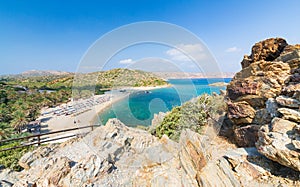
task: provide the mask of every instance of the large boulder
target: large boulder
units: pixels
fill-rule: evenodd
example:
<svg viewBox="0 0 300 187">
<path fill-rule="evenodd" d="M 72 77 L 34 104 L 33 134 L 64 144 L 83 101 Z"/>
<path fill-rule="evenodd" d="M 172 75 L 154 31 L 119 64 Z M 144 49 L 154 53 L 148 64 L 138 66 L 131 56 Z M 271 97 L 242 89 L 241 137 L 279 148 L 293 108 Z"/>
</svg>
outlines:
<svg viewBox="0 0 300 187">
<path fill-rule="evenodd" d="M 254 119 L 255 115 L 255 111 L 251 106 L 250 104 L 245 101 L 237 102 L 233 103 L 229 101 L 227 104 L 228 106 L 228 117 L 233 121 L 235 125 L 250 124 L 251 124 Z"/>
<path fill-rule="evenodd" d="M 299 129 L 299 125 L 296 123 L 280 118 L 274 118 L 272 121 L 271 126 L 266 125 L 260 128 L 259 134 L 259 138 L 256 144 L 258 151 L 264 155 L 268 158 L 283 165 L 291 168 L 296 170 L 300 172 L 300 151 L 299 147 L 300 139 L 300 135 L 297 129 Z"/>
<path fill-rule="evenodd" d="M 252 52 L 250 56 L 246 56 L 242 63 L 243 69 L 237 73 L 227 87 L 227 99 L 228 112 L 227 116 L 232 122 L 233 136 L 236 142 L 240 146 L 247 146 L 251 147 L 255 145 L 255 142 L 258 138 L 258 131 L 259 127 L 270 123 L 273 118 L 283 115 L 283 119 L 290 119 L 297 122 L 299 119 L 299 105 L 300 93 L 299 88 L 300 72 L 299 68 L 300 62 L 300 49 L 298 45 L 294 46 L 288 44 L 284 39 L 278 38 L 271 38 L 255 44 L 252 48 Z"/>
<path fill-rule="evenodd" d="M 258 137 L 257 134 L 260 127 L 261 126 L 255 125 L 248 125 L 240 127 L 234 129 L 234 139 L 237 144 L 242 147 L 244 147 L 255 146 L 254 142 L 256 142 Z"/>
<path fill-rule="evenodd" d="M 278 112 L 282 114 L 284 119 L 290 120 L 293 121 L 300 123 L 300 114 L 299 110 L 296 110 L 288 108 L 280 108 L 279 107 Z"/>
<path fill-rule="evenodd" d="M 239 187 L 242 186 L 268 186 L 272 187 L 279 186 L 296 186 L 300 185 L 300 181 L 297 181 L 298 172 L 291 171 L 290 169 L 283 167 L 279 168 L 277 164 L 268 159 L 263 155 L 259 153 L 255 147 L 251 147 L 247 148 L 241 148 L 231 149 L 221 155 L 218 159 L 208 162 L 206 166 L 200 171 L 199 185 L 207 187 L 222 186 L 222 187 L 233 186 Z M 291 177 L 296 177 L 295 181 L 286 178 L 276 177 L 279 176 L 285 176 L 288 175 Z M 273 173 L 277 175 L 278 176 L 274 176 Z"/>
<path fill-rule="evenodd" d="M 276 101 L 279 105 L 284 106 L 291 108 L 299 108 L 300 104 L 300 102 L 296 99 L 291 98 L 286 96 L 280 96 L 276 98 Z"/>
<path fill-rule="evenodd" d="M 47 157 L 53 150 L 53 146 L 49 146 L 51 147 L 41 147 L 37 149 L 32 152 L 29 152 L 24 155 L 21 158 L 18 163 L 19 163 L 19 165 L 25 169 L 30 169 L 31 166 L 33 162 L 41 158 Z"/>
<path fill-rule="evenodd" d="M 268 158 L 282 165 L 286 166 L 300 172 L 300 133 L 299 129 L 300 117 L 299 105 L 300 101 L 298 83 L 299 69 L 300 63 L 299 58 L 300 56 L 294 55 L 299 53 L 298 48 L 293 51 L 287 52 L 279 57 L 287 62 L 292 61 L 294 62 L 299 61 L 296 68 L 295 63 L 291 66 L 291 70 L 289 78 L 285 82 L 280 94 L 273 98 L 268 100 L 267 104 L 267 108 L 270 112 L 273 119 L 272 119 L 271 123 L 267 123 L 260 128 L 258 134 L 258 141 L 256 142 L 256 146 L 259 152 L 266 156 Z"/>
<path fill-rule="evenodd" d="M 278 57 L 286 46 L 288 45 L 286 41 L 284 39 L 280 38 L 272 38 L 256 43 L 252 48 L 252 52 L 250 56 L 245 55 L 243 60 L 241 63 L 243 68 L 244 68 L 248 67 L 251 63 L 262 60 L 268 61 L 272 61 Z"/>
<path fill-rule="evenodd" d="M 183 168 L 191 177 L 196 179 L 199 183 L 201 170 L 205 167 L 207 163 L 206 157 L 205 146 L 202 144 L 205 142 L 203 138 L 205 137 L 200 135 L 194 132 L 187 129 L 182 131 L 180 139 L 181 150 L 179 153 L 180 162 Z"/>
</svg>

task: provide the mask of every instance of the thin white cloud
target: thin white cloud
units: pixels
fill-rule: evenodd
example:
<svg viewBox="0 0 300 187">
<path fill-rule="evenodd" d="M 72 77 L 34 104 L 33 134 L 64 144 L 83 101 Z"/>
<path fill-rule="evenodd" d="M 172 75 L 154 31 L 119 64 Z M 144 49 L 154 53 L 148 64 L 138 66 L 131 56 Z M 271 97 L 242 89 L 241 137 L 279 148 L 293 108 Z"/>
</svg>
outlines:
<svg viewBox="0 0 300 187">
<path fill-rule="evenodd" d="M 130 59 L 124 59 L 119 61 L 120 64 L 132 64 L 135 62 L 133 60 L 129 58 Z"/>
<path fill-rule="evenodd" d="M 191 59 L 189 57 L 189 56 L 194 58 L 196 60 L 202 60 L 206 58 L 207 56 L 204 51 L 203 46 L 202 46 L 199 44 L 181 44 L 177 46 L 176 46 L 178 49 L 174 48 L 167 51 L 166 52 L 166 53 L 172 60 L 177 61 L 185 61 L 183 62 L 191 61 Z M 183 52 L 179 51 L 182 50 Z M 180 50 L 178 50 L 179 48 Z M 183 53 L 184 52 L 186 53 Z"/>
<path fill-rule="evenodd" d="M 235 46 L 233 47 L 231 47 L 225 50 L 225 52 L 229 53 L 240 52 L 241 50 L 241 49 Z"/>
</svg>

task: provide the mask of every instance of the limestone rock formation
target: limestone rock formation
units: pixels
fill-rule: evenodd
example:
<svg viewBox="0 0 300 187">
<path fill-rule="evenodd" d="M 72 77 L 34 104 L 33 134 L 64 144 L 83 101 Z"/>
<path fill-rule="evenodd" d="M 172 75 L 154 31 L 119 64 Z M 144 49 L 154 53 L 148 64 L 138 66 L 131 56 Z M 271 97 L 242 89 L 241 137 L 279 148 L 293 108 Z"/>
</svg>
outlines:
<svg viewBox="0 0 300 187">
<path fill-rule="evenodd" d="M 84 137 L 75 139 L 59 145 L 50 145 L 45 147 L 41 147 L 34 151 L 26 154 L 20 161 L 25 168 L 22 172 L 14 172 L 7 170 L 0 171 L 0 186 L 29 187 L 37 186 L 41 187 L 64 186 L 68 187 L 85 186 L 202 186 L 212 187 L 217 186 L 278 186 L 278 184 L 295 185 L 300 184 L 294 180 L 281 178 L 273 175 L 278 169 L 273 167 L 274 163 L 256 151 L 256 148 L 237 148 L 233 145 L 228 143 L 221 138 L 209 135 L 209 133 L 200 135 L 188 129 L 182 131 L 179 143 L 173 141 L 164 135 L 160 140 L 144 130 L 127 127 L 116 119 L 111 119 L 106 125 L 96 129 Z M 296 138 L 294 142 L 295 148 L 300 144 Z M 299 132 L 300 129 L 295 127 L 295 131 Z M 297 176 L 294 172 L 290 176 Z"/>
<path fill-rule="evenodd" d="M 263 154 L 268 158 L 290 168 L 300 171 L 300 155 L 299 151 L 300 135 L 296 129 L 300 127 L 298 124 L 290 121 L 279 118 L 274 118 L 272 121 L 271 126 L 267 125 L 263 126 L 259 132 L 259 140 L 256 144 L 259 152 Z"/>
<path fill-rule="evenodd" d="M 300 171 L 300 134 L 299 127 L 300 129 L 300 120 L 299 103 L 300 101 L 296 93 L 300 91 L 300 90 L 294 90 L 295 94 L 288 94 L 292 92 L 286 92 L 286 88 L 295 83 L 296 82 L 286 82 L 287 87 L 283 88 L 282 94 L 274 99 L 277 104 L 276 111 L 273 115 L 274 117 L 269 125 L 268 123 L 259 129 L 258 136 L 258 140 L 256 145 L 260 153 L 264 154 L 266 157 L 283 165 L 291 168 L 295 170 Z"/>
<path fill-rule="evenodd" d="M 255 143 L 258 138 L 258 131 L 259 127 L 270 123 L 274 117 L 282 116 L 283 118 L 297 122 L 300 118 L 299 107 L 299 91 L 300 85 L 299 81 L 300 63 L 300 49 L 298 45 L 294 46 L 290 45 L 282 38 L 271 38 L 255 44 L 252 48 L 252 52 L 250 56 L 246 56 L 242 62 L 243 69 L 237 73 L 227 87 L 227 95 L 228 99 L 227 103 L 228 107 L 228 117 L 234 125 L 232 126 L 234 139 L 239 146 L 248 146 L 250 147 L 255 146 Z"/>
<path fill-rule="evenodd" d="M 181 165 L 183 168 L 188 174 L 190 176 L 195 179 L 196 179 L 198 183 L 200 180 L 201 170 L 206 166 L 207 162 L 206 155 L 207 157 L 205 150 L 204 151 L 205 146 L 203 145 L 205 141 L 203 135 L 202 137 L 198 134 L 187 129 L 182 131 L 180 139 L 181 147 L 181 151 L 179 152 L 179 156 Z"/>
<path fill-rule="evenodd" d="M 252 52 L 250 56 L 245 55 L 243 60 L 241 63 L 243 68 L 244 68 L 248 67 L 251 63 L 262 60 L 268 61 L 272 61 L 278 57 L 283 50 L 288 44 L 287 43 L 284 39 L 280 38 L 269 38 L 271 39 L 267 39 L 261 42 L 256 43 L 252 48 Z"/>
<path fill-rule="evenodd" d="M 261 179 L 270 175 L 270 173 L 258 164 L 251 163 L 249 160 L 254 160 L 255 159 L 259 160 L 264 161 L 264 158 L 259 154 L 255 148 L 237 148 L 239 149 L 234 149 L 227 152 L 220 158 L 214 162 L 209 163 L 202 171 L 200 177 L 200 182 L 201 186 L 225 186 L 223 187 L 232 186 L 237 186 L 235 187 L 244 186 L 268 186 L 268 182 Z M 270 183 L 269 186 L 273 186 Z"/>
<path fill-rule="evenodd" d="M 34 161 L 40 158 L 46 157 L 53 149 L 53 146 L 48 146 L 50 147 L 43 147 L 39 149 L 32 151 L 34 152 L 29 152 L 24 155 L 23 156 L 19 161 L 19 165 L 25 169 L 29 169 Z"/>
<path fill-rule="evenodd" d="M 246 56 L 242 62 L 243 69 L 236 75 L 227 87 L 228 104 L 228 117 L 233 124 L 232 126 L 234 139 L 238 145 L 243 147 L 256 145 L 259 152 L 268 158 L 282 165 L 286 166 L 300 172 L 300 136 L 298 131 L 300 124 L 300 51 L 299 45 L 288 45 L 286 41 L 280 38 L 273 38 L 265 40 L 254 45 L 250 56 Z"/>
<path fill-rule="evenodd" d="M 22 172 L 18 174 L 17 181 L 13 180 L 8 182 L 16 184 L 14 186 L 34 185 L 46 187 L 51 186 L 87 186 L 91 185 L 98 186 L 177 186 L 197 186 L 197 181 L 189 176 L 180 164 L 179 158 L 180 144 L 172 141 L 165 136 L 160 139 L 153 136 L 146 131 L 139 129 L 131 128 L 126 126 L 116 119 L 112 119 L 104 126 L 100 127 L 83 137 L 58 146 L 41 147 L 34 151 L 24 155 L 19 162 L 24 168 Z M 190 162 L 186 161 L 186 168 L 192 167 Z M 187 157 L 193 157 L 190 152 L 186 152 Z M 187 142 L 190 137 L 186 136 L 183 140 Z"/>
</svg>

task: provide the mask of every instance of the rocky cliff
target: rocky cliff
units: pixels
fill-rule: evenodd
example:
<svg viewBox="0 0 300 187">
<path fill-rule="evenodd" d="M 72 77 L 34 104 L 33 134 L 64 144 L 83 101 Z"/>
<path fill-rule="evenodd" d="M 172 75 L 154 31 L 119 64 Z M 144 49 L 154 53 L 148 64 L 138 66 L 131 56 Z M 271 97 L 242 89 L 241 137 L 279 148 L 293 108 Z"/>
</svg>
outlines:
<svg viewBox="0 0 300 187">
<path fill-rule="evenodd" d="M 259 152 L 268 158 L 300 172 L 300 114 L 299 110 L 300 104 L 300 45 L 289 45 L 283 38 L 271 38 L 255 44 L 252 48 L 252 52 L 250 56 L 245 56 L 241 63 L 243 68 L 240 72 L 238 72 L 227 87 L 228 104 L 228 117 L 231 121 L 234 140 L 240 147 L 247 147 L 256 146 Z"/>
<path fill-rule="evenodd" d="M 20 187 L 39 186 L 43 187 L 64 186 L 76 187 L 87 186 L 178 186 L 253 186 L 262 185 L 276 186 L 280 183 L 287 184 L 300 184 L 291 179 L 286 179 L 272 175 L 279 170 L 272 163 L 263 156 L 254 148 L 236 148 L 222 139 L 212 136 L 198 134 L 189 130 L 183 130 L 179 143 L 173 141 L 164 136 L 159 139 L 142 130 L 127 127 L 116 119 L 112 119 L 104 126 L 98 128 L 84 137 L 75 139 L 59 145 L 54 145 L 44 146 L 23 156 L 19 163 L 24 169 L 22 172 L 15 172 L 8 170 L 2 170 L 0 173 L 0 186 L 9 186 Z"/>
</svg>

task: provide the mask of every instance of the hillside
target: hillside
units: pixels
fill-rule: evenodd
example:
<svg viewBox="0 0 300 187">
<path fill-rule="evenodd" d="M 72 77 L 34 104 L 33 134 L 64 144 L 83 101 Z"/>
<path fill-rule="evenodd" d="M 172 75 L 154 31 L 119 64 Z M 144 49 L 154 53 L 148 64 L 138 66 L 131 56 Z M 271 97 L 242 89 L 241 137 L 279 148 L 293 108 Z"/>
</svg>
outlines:
<svg viewBox="0 0 300 187">
<path fill-rule="evenodd" d="M 28 71 L 22 72 L 22 73 L 18 75 L 21 76 L 26 77 L 43 76 L 60 76 L 69 75 L 73 73 L 61 71 L 49 70 L 30 70 Z"/>
<path fill-rule="evenodd" d="M 76 74 L 78 76 L 82 86 L 95 86 L 98 88 L 111 88 L 117 86 L 132 86 L 136 87 L 141 86 L 157 86 L 167 84 L 166 81 L 151 73 L 137 70 L 123 69 L 119 68 L 110 70 L 83 74 Z M 75 74 L 73 73 L 62 72 L 56 71 L 29 71 L 24 73 L 12 76 L 2 77 L 2 81 L 9 82 L 9 84 L 20 85 L 29 88 L 56 89 L 65 88 L 72 88 Z M 90 85 L 90 80 L 95 77 L 97 78 L 96 85 Z"/>
<path fill-rule="evenodd" d="M 125 69 L 117 68 L 119 69 L 114 69 L 106 71 L 96 72 L 85 74 L 77 74 L 76 82 L 78 85 L 91 86 L 96 86 L 94 85 L 89 85 L 96 77 L 97 81 L 96 87 L 100 88 L 109 88 L 127 86 L 135 87 L 144 86 L 156 86 L 163 85 L 167 84 L 167 82 L 155 75 L 151 73 L 138 70 L 133 70 Z"/>
<path fill-rule="evenodd" d="M 103 85 L 107 87 L 118 86 L 132 86 L 136 87 L 141 86 L 157 86 L 167 84 L 165 83 L 167 82 L 162 79 L 151 73 L 138 70 L 121 69 L 119 68 L 120 69 L 115 69 L 107 71 L 101 72 L 99 72 L 98 79 L 98 84 Z"/>
</svg>

